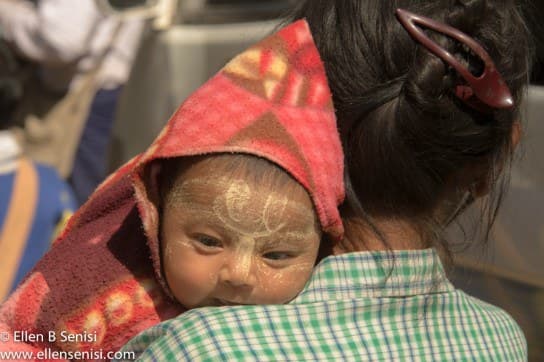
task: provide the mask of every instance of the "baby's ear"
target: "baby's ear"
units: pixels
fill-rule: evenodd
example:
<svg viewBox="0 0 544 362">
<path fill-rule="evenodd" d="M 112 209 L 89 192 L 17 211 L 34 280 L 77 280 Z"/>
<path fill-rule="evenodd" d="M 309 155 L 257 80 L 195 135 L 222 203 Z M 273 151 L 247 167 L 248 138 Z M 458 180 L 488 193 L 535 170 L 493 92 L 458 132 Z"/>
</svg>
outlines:
<svg viewBox="0 0 544 362">
<path fill-rule="evenodd" d="M 161 187 L 160 177 L 162 166 L 160 162 L 155 161 L 150 164 L 147 169 L 145 182 L 147 187 L 147 195 L 150 201 L 154 204 L 158 211 L 160 210 L 161 202 L 161 194 L 160 185 Z"/>
</svg>

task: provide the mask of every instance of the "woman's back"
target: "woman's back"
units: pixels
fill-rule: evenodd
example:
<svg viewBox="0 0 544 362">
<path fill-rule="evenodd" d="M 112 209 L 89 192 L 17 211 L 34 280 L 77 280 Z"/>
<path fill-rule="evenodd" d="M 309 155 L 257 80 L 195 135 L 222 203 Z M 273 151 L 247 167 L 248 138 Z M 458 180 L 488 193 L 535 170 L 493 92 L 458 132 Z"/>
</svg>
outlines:
<svg viewBox="0 0 544 362">
<path fill-rule="evenodd" d="M 530 64 L 530 41 L 525 24 L 515 1 L 459 0 L 420 1 L 408 0 L 366 0 L 328 1 L 314 0 L 301 2 L 290 20 L 306 17 L 326 68 L 346 157 L 346 184 L 347 198 L 341 208 L 347 236 L 342 244 L 333 246 L 333 254 L 362 255 L 382 251 L 389 255 L 430 248 L 437 250 L 446 262 L 451 262 L 460 240 L 448 240 L 447 229 L 470 204 L 478 207 L 475 231 L 465 229 L 465 241 L 479 240 L 485 244 L 508 185 L 512 156 L 522 134 L 521 104 L 527 87 Z M 527 358 L 526 344 L 523 334 L 513 319 L 501 310 L 453 289 L 444 277 L 451 290 L 439 294 L 430 289 L 418 296 L 377 303 L 376 315 L 391 315 L 396 322 L 389 324 L 390 330 L 377 326 L 380 336 L 397 335 L 398 343 L 415 347 L 420 345 L 446 353 L 442 359 L 522 360 Z M 418 307 L 426 306 L 426 315 L 416 318 Z M 370 321 L 361 321 L 356 327 L 363 328 L 375 325 Z M 397 265 L 389 269 L 395 276 Z M 412 269 L 410 277 L 418 277 Z"/>
</svg>

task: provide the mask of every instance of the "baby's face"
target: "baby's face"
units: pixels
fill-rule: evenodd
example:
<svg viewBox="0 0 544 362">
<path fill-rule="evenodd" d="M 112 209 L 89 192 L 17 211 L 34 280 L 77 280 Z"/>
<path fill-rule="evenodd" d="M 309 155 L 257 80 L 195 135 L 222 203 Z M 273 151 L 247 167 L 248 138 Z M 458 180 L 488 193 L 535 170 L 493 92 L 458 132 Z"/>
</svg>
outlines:
<svg viewBox="0 0 544 362">
<path fill-rule="evenodd" d="M 316 261 L 320 239 L 320 231 L 310 198 L 301 185 L 298 193 L 286 195 L 280 191 L 241 179 L 223 178 L 212 175 L 191 175 L 190 171 L 182 180 L 178 180 L 164 205 L 161 233 L 162 262 L 166 279 L 171 290 L 178 301 L 187 308 L 210 306 L 249 304 L 278 304 L 288 302 L 300 292 L 309 278 Z"/>
</svg>

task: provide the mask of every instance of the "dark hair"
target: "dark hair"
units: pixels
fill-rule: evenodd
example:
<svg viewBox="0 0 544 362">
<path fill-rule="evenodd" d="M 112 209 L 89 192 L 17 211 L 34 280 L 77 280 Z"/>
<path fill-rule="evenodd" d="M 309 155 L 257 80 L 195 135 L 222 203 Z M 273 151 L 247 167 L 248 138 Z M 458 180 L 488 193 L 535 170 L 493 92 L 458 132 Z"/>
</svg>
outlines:
<svg viewBox="0 0 544 362">
<path fill-rule="evenodd" d="M 18 69 L 19 67 L 15 55 L 5 40 L 0 39 L 0 130 L 9 128 L 13 122 L 13 116 L 16 108 L 22 97 L 22 85 L 21 81 L 17 76 Z"/>
<path fill-rule="evenodd" d="M 511 131 L 519 114 L 520 104 L 528 81 L 529 65 L 529 43 L 527 29 L 514 1 L 456 0 L 422 1 L 406 0 L 309 0 L 301 2 L 288 21 L 305 18 L 308 22 L 324 63 L 332 92 L 346 159 L 346 202 L 341 206 L 343 218 L 363 219 L 387 245 L 372 220 L 391 218 L 409 221 L 416 225 L 426 243 L 440 245 L 448 214 L 454 212 L 472 182 L 485 177 L 494 188 L 485 207 L 480 214 L 486 241 L 505 189 L 508 172 L 499 172 L 512 157 Z M 515 103 L 514 110 L 499 110 L 486 114 L 474 111 L 454 96 L 452 91 L 457 75 L 439 59 L 413 40 L 395 17 L 396 8 L 402 8 L 450 25 L 471 36 L 486 49 L 511 90 Z M 475 73 L 482 70 L 480 61 L 469 53 L 460 43 L 436 32 L 428 31 L 430 37 L 466 64 Z"/>
</svg>

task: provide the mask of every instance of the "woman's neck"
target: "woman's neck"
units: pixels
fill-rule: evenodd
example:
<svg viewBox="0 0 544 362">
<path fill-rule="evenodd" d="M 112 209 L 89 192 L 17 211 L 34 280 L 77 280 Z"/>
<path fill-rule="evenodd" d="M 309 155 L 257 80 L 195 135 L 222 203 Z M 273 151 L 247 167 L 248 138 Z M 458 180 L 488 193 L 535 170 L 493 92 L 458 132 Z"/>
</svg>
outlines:
<svg viewBox="0 0 544 362">
<path fill-rule="evenodd" d="M 354 220 L 344 220 L 344 224 L 346 231 L 346 237 L 344 241 L 333 248 L 333 254 L 337 255 L 349 252 L 362 251 L 406 250 L 423 249 L 428 247 L 415 227 L 410 223 L 400 220 L 373 220 L 374 226 L 380 231 L 381 235 L 377 234 L 368 223 L 353 219 Z"/>
</svg>

